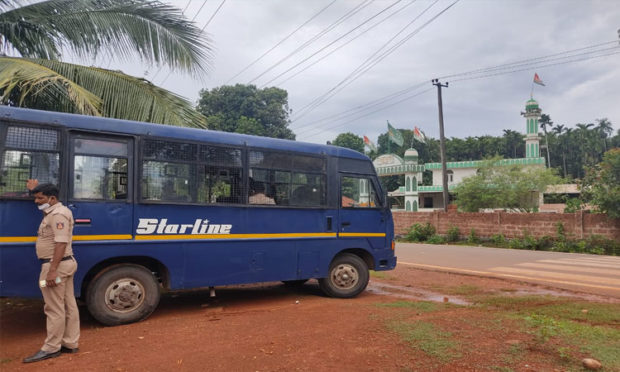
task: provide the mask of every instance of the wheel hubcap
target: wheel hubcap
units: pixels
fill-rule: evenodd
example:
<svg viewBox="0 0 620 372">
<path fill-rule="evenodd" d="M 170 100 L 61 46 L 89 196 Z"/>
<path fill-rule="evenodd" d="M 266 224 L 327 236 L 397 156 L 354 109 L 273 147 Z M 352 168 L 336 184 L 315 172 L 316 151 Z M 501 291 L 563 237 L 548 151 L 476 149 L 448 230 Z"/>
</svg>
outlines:
<svg viewBox="0 0 620 372">
<path fill-rule="evenodd" d="M 333 283 L 338 287 L 342 289 L 349 289 L 353 287 L 358 283 L 359 279 L 359 275 L 356 269 L 352 265 L 346 264 L 342 264 L 335 267 L 332 271 L 332 275 Z"/>
<path fill-rule="evenodd" d="M 132 311 L 139 307 L 144 301 L 144 296 L 145 290 L 141 283 L 131 278 L 122 278 L 111 283 L 106 290 L 105 297 L 106 306 L 111 310 L 117 312 L 123 312 L 123 313 Z"/>
</svg>

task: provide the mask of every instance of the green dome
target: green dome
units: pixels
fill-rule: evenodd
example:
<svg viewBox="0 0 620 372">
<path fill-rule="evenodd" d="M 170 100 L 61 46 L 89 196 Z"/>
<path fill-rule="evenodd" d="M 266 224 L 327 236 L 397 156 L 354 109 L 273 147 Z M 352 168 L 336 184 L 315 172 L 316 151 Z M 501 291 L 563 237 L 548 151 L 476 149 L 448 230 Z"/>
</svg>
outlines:
<svg viewBox="0 0 620 372">
<path fill-rule="evenodd" d="M 413 162 L 414 163 L 418 163 L 418 154 L 417 150 L 411 148 L 405 151 L 404 158 L 405 162 L 409 163 Z"/>
<path fill-rule="evenodd" d="M 526 110 L 533 109 L 538 109 L 539 107 L 537 100 L 531 99 L 526 102 Z"/>
</svg>

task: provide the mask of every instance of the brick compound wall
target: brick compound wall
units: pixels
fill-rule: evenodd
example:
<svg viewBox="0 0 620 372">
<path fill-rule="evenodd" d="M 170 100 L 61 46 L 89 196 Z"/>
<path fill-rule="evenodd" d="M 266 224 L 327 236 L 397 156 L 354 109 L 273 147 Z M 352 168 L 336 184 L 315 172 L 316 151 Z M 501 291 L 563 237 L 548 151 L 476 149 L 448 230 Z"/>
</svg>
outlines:
<svg viewBox="0 0 620 372">
<path fill-rule="evenodd" d="M 567 237 L 578 239 L 586 238 L 593 234 L 620 241 L 620 219 L 611 219 L 603 214 L 593 214 L 581 211 L 576 213 L 511 213 L 499 211 L 488 213 L 462 213 L 454 211 L 435 211 L 433 212 L 393 212 L 396 235 L 405 235 L 413 225 L 417 223 L 423 225 L 429 223 L 436 228 L 436 234 L 445 235 L 452 226 L 458 227 L 462 236 L 467 236 L 473 228 L 478 237 L 490 237 L 496 234 L 502 234 L 507 238 L 520 238 L 527 234 L 537 238 L 544 236 L 557 236 L 557 223 L 562 222 Z"/>
</svg>

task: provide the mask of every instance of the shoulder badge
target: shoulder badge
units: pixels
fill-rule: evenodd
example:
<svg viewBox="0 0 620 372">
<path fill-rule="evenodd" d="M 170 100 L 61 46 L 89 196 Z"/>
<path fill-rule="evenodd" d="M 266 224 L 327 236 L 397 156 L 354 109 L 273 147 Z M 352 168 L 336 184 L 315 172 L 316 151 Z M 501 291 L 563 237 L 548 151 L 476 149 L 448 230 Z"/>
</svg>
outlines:
<svg viewBox="0 0 620 372">
<path fill-rule="evenodd" d="M 59 222 L 56 224 L 56 228 L 59 230 L 62 230 L 64 228 L 64 224 L 63 222 Z"/>
</svg>

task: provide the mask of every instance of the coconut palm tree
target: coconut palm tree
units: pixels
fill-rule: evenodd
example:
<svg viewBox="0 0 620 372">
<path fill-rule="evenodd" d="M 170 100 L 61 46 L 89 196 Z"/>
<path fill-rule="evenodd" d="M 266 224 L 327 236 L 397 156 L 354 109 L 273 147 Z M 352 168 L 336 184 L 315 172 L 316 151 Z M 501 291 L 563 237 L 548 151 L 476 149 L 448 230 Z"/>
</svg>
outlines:
<svg viewBox="0 0 620 372">
<path fill-rule="evenodd" d="M 147 64 L 167 65 L 174 70 L 180 70 L 198 77 L 208 71 L 211 46 L 198 27 L 185 19 L 180 11 L 159 1 L 141 0 L 53 0 L 43 1 L 21 0 L 0 0 L 0 103 L 28 107 L 188 126 L 205 127 L 204 118 L 192 108 L 190 103 L 181 97 L 156 86 L 146 80 L 103 68 L 61 62 L 62 53 L 69 53 L 80 58 L 108 55 L 126 61 L 135 56 Z"/>
<path fill-rule="evenodd" d="M 550 151 L 549 147 L 548 138 L 547 127 L 551 128 L 553 125 L 553 120 L 552 122 L 550 116 L 546 114 L 542 114 L 540 119 L 539 122 L 540 125 L 543 130 L 545 137 L 545 146 L 547 154 L 547 167 L 551 168 L 550 155 Z"/>
</svg>

